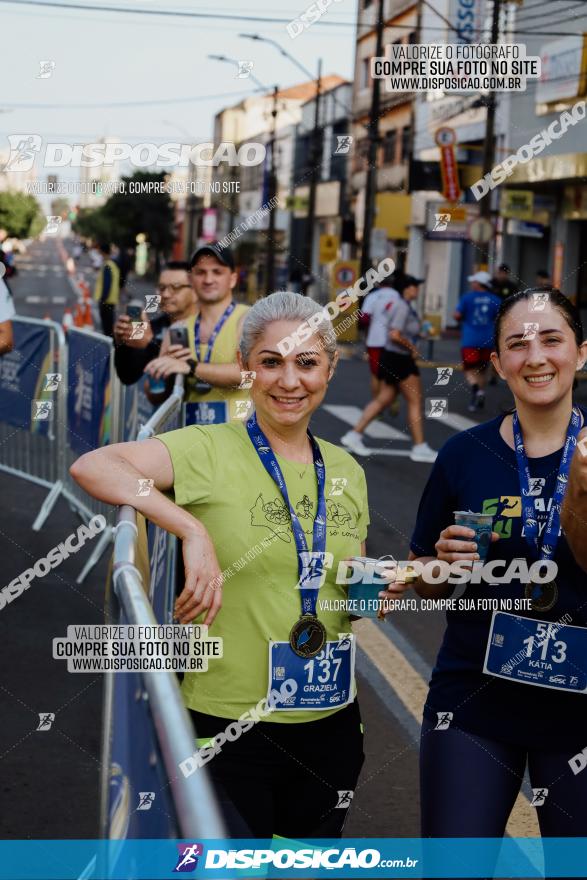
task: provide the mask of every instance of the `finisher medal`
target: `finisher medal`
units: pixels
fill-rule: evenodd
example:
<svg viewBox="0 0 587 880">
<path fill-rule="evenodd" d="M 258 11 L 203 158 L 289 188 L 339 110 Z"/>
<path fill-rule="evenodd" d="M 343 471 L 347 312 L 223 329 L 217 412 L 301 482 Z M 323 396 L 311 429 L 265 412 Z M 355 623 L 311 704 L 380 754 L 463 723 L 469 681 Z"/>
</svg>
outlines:
<svg viewBox="0 0 587 880">
<path fill-rule="evenodd" d="M 551 610 L 558 600 L 558 587 L 555 581 L 544 584 L 529 583 L 525 586 L 525 598 L 531 600 L 531 606 L 533 611 L 545 612 Z"/>
<path fill-rule="evenodd" d="M 253 414 L 246 423 L 246 429 L 263 465 L 278 487 L 290 514 L 292 528 L 298 559 L 299 588 L 301 601 L 301 616 L 294 624 L 289 635 L 289 643 L 292 650 L 298 657 L 309 658 L 316 656 L 325 646 L 327 635 L 326 628 L 316 615 L 318 593 L 324 577 L 324 565 L 326 540 L 325 468 L 320 448 L 309 430 L 308 437 L 311 445 L 317 485 L 317 509 L 312 531 L 312 551 L 309 552 L 305 535 L 296 513 L 291 504 L 283 475 L 272 448 Z"/>
<path fill-rule="evenodd" d="M 290 630 L 289 641 L 292 649 L 299 657 L 310 658 L 316 656 L 322 649 L 326 641 L 326 630 L 322 622 L 314 614 L 303 614 Z"/>
</svg>

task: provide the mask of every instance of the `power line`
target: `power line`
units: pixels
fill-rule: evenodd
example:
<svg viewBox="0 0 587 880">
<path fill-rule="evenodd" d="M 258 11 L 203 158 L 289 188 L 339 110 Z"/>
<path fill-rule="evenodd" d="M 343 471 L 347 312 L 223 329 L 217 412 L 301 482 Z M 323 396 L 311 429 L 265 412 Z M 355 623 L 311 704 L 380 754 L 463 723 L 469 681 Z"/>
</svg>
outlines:
<svg viewBox="0 0 587 880">
<path fill-rule="evenodd" d="M 544 19 L 545 15 L 545 12 L 538 13 L 537 15 L 525 15 L 521 12 L 517 19 L 523 26 L 529 21 L 536 18 Z M 572 0 L 571 5 L 566 7 L 563 9 L 557 9 L 555 14 L 566 13 L 576 9 L 582 5 L 581 0 Z M 544 3 L 537 4 L 538 6 L 547 5 L 552 6 L 552 0 L 544 0 Z M 530 11 L 532 9 L 537 7 L 532 7 L 527 10 Z M 549 24 L 554 23 L 549 21 Z"/>
<path fill-rule="evenodd" d="M 573 17 L 557 20 L 553 22 L 552 21 L 552 25 L 567 24 L 567 23 L 576 22 L 578 17 L 584 17 L 585 13 L 579 13 Z M 537 24 L 535 25 L 531 25 L 525 33 L 527 35 L 534 35 L 536 32 L 532 29 L 542 26 Z M 574 36 L 582 36 L 575 33 Z"/>
<path fill-rule="evenodd" d="M 50 0 L 50 2 L 42 2 L 42 0 L 0 0 L 0 2 L 20 6 L 35 6 L 59 8 L 71 10 L 86 11 L 84 10 L 132 14 L 203 19 L 233 20 L 270 23 L 289 23 L 290 19 L 274 18 L 263 16 L 248 16 L 240 14 L 211 13 L 177 10 L 153 9 L 135 9 L 124 7 L 58 2 L 58 0 Z M 338 26 L 354 26 L 356 22 L 337 22 L 333 21 L 325 22 L 318 21 L 314 24 L 326 24 Z"/>
<path fill-rule="evenodd" d="M 248 16 L 240 14 L 223 14 L 173 10 L 137 9 L 122 7 L 60 2 L 53 0 L 46 2 L 39 0 L 0 0 L 0 3 L 8 3 L 17 7 L 30 6 L 45 8 L 59 8 L 69 10 L 110 12 L 127 14 L 185 18 L 258 22 L 269 24 L 288 24 L 290 19 L 262 16 Z M 371 24 L 358 24 L 354 20 L 349 22 L 328 20 L 324 21 L 319 20 L 313 23 L 322 27 L 349 27 L 363 29 L 367 33 L 374 30 Z M 518 35 L 541 36 L 553 37 L 560 36 L 576 36 L 569 32 L 533 32 L 517 31 Z M 416 25 L 400 24 L 385 24 L 386 29 L 404 30 L 413 31 Z M 442 27 L 427 26 L 426 31 L 436 31 L 444 33 L 446 29 Z M 480 35 L 484 34 L 484 28 L 478 28 L 471 31 Z M 450 28 L 460 34 L 457 27 L 449 23 Z M 587 0 L 577 0 L 586 4 Z"/>
<path fill-rule="evenodd" d="M 252 97 L 258 92 L 244 91 L 180 98 L 167 98 L 139 101 L 116 102 L 88 104 L 89 103 L 75 104 L 16 104 L 0 101 L 0 109 L 6 108 L 13 109 L 32 109 L 36 110 L 49 109 L 81 109 L 120 108 L 135 106 L 164 105 L 175 103 L 189 103 L 227 98 Z"/>
</svg>

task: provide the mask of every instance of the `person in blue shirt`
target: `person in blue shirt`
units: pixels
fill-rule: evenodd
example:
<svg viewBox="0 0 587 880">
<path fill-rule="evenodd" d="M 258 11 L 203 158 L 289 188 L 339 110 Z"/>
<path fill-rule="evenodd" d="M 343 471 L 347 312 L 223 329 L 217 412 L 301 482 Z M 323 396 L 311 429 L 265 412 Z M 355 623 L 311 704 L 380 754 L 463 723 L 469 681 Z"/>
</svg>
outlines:
<svg viewBox="0 0 587 880">
<path fill-rule="evenodd" d="M 487 559 L 501 575 L 510 565 L 549 559 L 548 580 L 541 586 L 513 573 L 495 585 L 497 577 L 470 583 L 447 612 L 447 627 L 433 672 L 424 712 L 421 739 L 421 793 L 422 837 L 502 837 L 528 767 L 540 829 L 543 837 L 587 837 L 587 581 L 559 525 L 572 455 L 579 455 L 587 409 L 573 405 L 574 374 L 587 361 L 587 348 L 578 311 L 559 291 L 551 289 L 546 310 L 532 311 L 536 288 L 515 293 L 502 302 L 496 321 L 492 363 L 513 394 L 515 410 L 452 437 L 440 451 L 421 499 L 409 555 L 423 564 L 480 559 L 473 529 L 454 525 L 454 511 L 465 510 L 493 515 L 492 534 Z M 413 586 L 422 598 L 449 599 L 456 587 L 445 578 L 433 584 L 421 574 Z M 408 586 L 396 583 L 382 596 L 400 592 Z"/>
<path fill-rule="evenodd" d="M 455 319 L 461 324 L 461 348 L 464 376 L 471 389 L 471 399 L 468 409 L 473 412 L 483 408 L 485 400 L 485 390 L 493 338 L 493 324 L 501 302 L 500 298 L 492 291 L 492 278 L 488 272 L 480 271 L 467 278 L 472 288 L 461 297 L 454 314 Z"/>
</svg>

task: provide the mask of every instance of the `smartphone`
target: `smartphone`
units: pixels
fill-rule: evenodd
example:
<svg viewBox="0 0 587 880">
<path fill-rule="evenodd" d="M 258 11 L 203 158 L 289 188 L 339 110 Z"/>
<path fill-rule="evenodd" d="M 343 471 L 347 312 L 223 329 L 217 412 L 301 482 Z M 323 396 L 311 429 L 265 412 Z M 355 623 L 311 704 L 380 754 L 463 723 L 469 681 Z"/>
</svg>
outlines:
<svg viewBox="0 0 587 880">
<path fill-rule="evenodd" d="M 185 348 L 189 347 L 188 331 L 186 327 L 181 326 L 179 327 L 170 327 L 169 333 L 170 335 L 170 343 L 173 345 L 180 345 Z"/>
<path fill-rule="evenodd" d="M 142 307 L 139 305 L 128 305 L 126 311 L 127 316 L 134 322 L 138 322 L 142 320 Z"/>
</svg>

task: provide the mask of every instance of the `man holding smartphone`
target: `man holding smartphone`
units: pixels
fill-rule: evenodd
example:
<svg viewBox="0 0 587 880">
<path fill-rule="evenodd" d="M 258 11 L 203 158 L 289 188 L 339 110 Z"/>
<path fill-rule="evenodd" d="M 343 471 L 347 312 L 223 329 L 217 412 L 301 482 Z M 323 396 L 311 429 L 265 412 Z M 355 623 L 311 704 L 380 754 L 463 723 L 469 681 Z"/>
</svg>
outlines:
<svg viewBox="0 0 587 880">
<path fill-rule="evenodd" d="M 244 317 L 249 307 L 233 301 L 233 291 L 238 279 L 233 256 L 230 250 L 215 243 L 199 247 L 190 260 L 190 273 L 198 304 L 196 318 L 187 320 L 183 329 L 187 331 L 187 337 L 177 338 L 177 344 L 162 347 L 162 356 L 151 362 L 146 371 L 156 379 L 164 379 L 180 373 L 187 377 L 186 383 L 187 419 L 189 423 L 203 424 L 220 423 L 244 416 L 239 407 L 249 398 L 248 392 L 241 387 L 241 375 L 236 356 Z"/>
<path fill-rule="evenodd" d="M 158 285 L 155 292 L 160 297 L 157 315 L 151 319 L 151 311 L 145 313 L 144 308 L 130 304 L 127 308 L 127 313 L 119 316 L 114 326 L 115 354 L 115 365 L 118 376 L 123 384 L 130 385 L 136 383 L 142 376 L 148 363 L 159 356 L 163 335 L 171 323 L 188 319 L 196 313 L 196 300 L 190 277 L 188 262 L 175 261 L 169 263 L 160 273 Z M 137 324 L 143 324 L 139 329 L 137 333 Z"/>
</svg>

